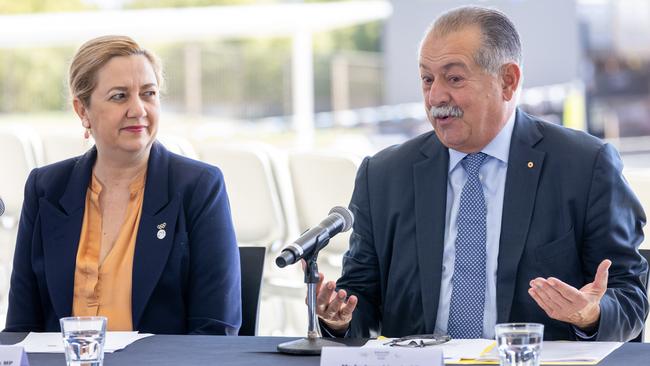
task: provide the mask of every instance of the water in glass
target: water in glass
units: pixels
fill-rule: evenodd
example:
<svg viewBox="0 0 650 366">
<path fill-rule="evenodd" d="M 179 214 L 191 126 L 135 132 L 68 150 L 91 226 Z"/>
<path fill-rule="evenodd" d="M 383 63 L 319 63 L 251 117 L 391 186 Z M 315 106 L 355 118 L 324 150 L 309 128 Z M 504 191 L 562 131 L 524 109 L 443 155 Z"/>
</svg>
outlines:
<svg viewBox="0 0 650 366">
<path fill-rule="evenodd" d="M 497 335 L 497 341 L 500 359 L 500 364 L 506 366 L 539 366 L 539 358 L 542 341 L 542 334 L 524 330 L 520 331 L 516 331 L 504 332 Z"/>
<path fill-rule="evenodd" d="M 66 360 L 70 366 L 102 366 L 103 354 L 102 350 L 104 342 L 103 338 L 104 336 L 102 330 L 78 330 L 74 331 L 65 331 L 63 335 L 65 348 Z"/>
</svg>

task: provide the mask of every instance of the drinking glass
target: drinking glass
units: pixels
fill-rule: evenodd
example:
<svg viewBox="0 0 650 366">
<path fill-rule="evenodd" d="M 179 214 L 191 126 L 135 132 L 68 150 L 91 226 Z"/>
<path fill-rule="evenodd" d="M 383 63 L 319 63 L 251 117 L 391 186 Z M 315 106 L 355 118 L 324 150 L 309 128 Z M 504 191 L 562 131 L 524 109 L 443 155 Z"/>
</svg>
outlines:
<svg viewBox="0 0 650 366">
<path fill-rule="evenodd" d="M 539 366 L 541 349 L 543 340 L 543 333 L 544 325 L 535 323 L 507 323 L 503 324 L 496 324 L 495 331 L 501 366 Z"/>
<path fill-rule="evenodd" d="M 64 345 L 66 361 L 68 366 L 103 366 L 104 347 L 107 319 L 106 317 L 67 317 L 60 319 L 60 322 Z"/>
</svg>

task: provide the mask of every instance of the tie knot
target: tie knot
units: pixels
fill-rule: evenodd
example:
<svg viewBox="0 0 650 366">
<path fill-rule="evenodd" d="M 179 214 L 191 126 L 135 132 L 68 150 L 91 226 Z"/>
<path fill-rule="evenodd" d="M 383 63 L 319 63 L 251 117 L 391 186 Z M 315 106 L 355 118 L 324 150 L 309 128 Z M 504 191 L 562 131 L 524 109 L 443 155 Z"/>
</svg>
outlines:
<svg viewBox="0 0 650 366">
<path fill-rule="evenodd" d="M 487 156 L 487 154 L 480 152 L 479 153 L 469 154 L 463 158 L 464 159 L 460 162 L 470 177 L 474 177 L 477 176 L 480 168 Z"/>
</svg>

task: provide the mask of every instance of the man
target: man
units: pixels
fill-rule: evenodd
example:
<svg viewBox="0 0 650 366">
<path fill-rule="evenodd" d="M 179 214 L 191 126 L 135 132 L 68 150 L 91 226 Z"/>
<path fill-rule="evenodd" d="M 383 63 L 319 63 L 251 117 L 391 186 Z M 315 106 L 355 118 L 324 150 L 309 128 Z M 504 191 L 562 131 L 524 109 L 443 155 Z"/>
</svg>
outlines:
<svg viewBox="0 0 650 366">
<path fill-rule="evenodd" d="M 317 311 L 324 329 L 335 335 L 366 337 L 380 334 L 391 337 L 427 333 L 446 333 L 458 338 L 493 338 L 496 322 L 536 322 L 545 324 L 545 339 L 627 341 L 640 334 L 649 308 L 644 286 L 648 266 L 636 250 L 643 239 L 642 228 L 645 222 L 643 210 L 621 174 L 622 164 L 614 148 L 589 135 L 550 124 L 523 113 L 515 107 L 521 80 L 521 44 L 512 22 L 499 11 L 476 7 L 461 7 L 439 17 L 422 40 L 419 59 L 424 103 L 434 130 L 365 159 L 359 170 L 350 207 L 356 217 L 349 250 L 344 258 L 342 276 L 337 283 L 320 281 Z"/>
</svg>

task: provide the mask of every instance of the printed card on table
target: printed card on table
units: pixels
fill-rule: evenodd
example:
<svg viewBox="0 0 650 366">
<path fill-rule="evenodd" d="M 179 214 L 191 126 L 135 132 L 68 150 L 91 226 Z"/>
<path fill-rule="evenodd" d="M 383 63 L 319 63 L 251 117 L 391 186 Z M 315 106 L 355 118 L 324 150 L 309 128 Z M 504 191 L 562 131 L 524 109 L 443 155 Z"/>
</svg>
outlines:
<svg viewBox="0 0 650 366">
<path fill-rule="evenodd" d="M 399 347 L 387 348 L 333 347 L 324 347 L 321 354 L 321 361 L 320 366 L 426 366 L 440 366 L 444 365 L 442 351 L 434 348 L 403 348 Z"/>
<path fill-rule="evenodd" d="M 29 366 L 27 355 L 24 350 L 23 346 L 0 345 L 0 366 Z"/>
</svg>

